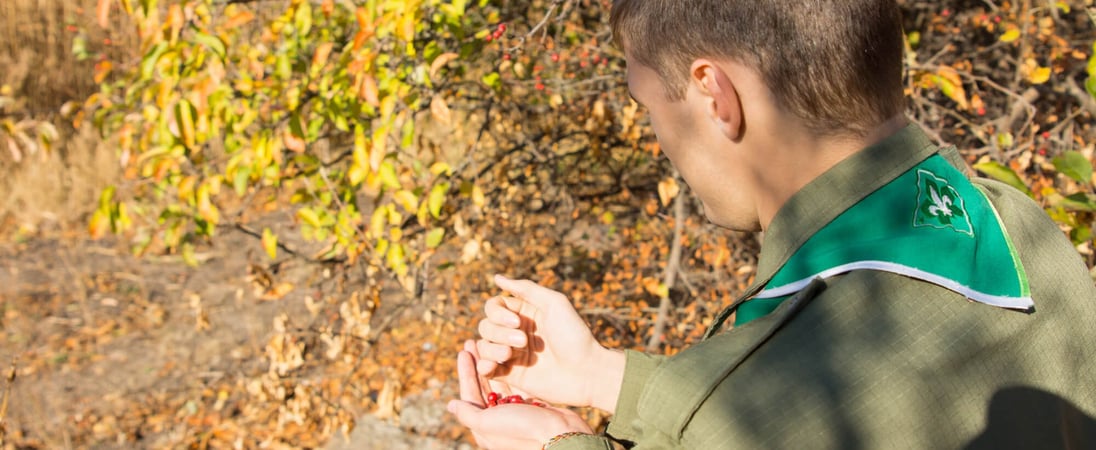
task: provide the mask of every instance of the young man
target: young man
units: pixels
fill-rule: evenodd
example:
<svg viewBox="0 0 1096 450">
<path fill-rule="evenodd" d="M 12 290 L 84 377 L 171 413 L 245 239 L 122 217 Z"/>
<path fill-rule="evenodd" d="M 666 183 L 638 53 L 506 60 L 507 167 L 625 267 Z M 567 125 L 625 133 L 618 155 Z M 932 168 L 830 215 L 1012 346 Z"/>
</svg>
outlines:
<svg viewBox="0 0 1096 450">
<path fill-rule="evenodd" d="M 1022 194 L 997 182 L 967 179 L 955 149 L 937 147 L 903 116 L 901 21 L 895 0 L 616 0 L 612 16 L 613 32 L 626 53 L 630 93 L 646 107 L 663 151 L 698 196 L 710 221 L 733 230 L 765 230 L 755 284 L 713 324 L 705 340 L 671 357 L 608 350 L 598 344 L 564 295 L 530 282 L 496 277 L 497 286 L 511 294 L 488 301 L 479 339 L 458 356 L 462 398 L 448 407 L 486 448 L 611 449 L 610 439 L 634 448 L 1095 448 L 1096 362 L 1096 287 L 1072 246 L 1041 209 Z M 480 378 L 556 404 L 596 407 L 615 414 L 605 436 L 595 434 L 570 411 L 527 405 L 485 406 Z M 736 313 L 734 330 L 718 332 L 730 313 Z"/>
</svg>

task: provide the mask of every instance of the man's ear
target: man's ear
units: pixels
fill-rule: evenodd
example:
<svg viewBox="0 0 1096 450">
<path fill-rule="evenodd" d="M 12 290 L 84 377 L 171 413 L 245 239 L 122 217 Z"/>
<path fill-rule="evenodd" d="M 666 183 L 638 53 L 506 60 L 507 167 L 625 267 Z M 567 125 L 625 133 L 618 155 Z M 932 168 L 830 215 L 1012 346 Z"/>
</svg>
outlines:
<svg viewBox="0 0 1096 450">
<path fill-rule="evenodd" d="M 698 88 L 705 96 L 705 101 L 709 103 L 709 114 L 712 120 L 716 121 L 723 133 L 731 140 L 737 140 L 741 137 L 743 121 L 743 117 L 741 100 L 733 82 L 724 70 L 712 61 L 705 59 L 698 59 L 692 64 L 691 71 L 692 82 L 696 83 Z"/>
</svg>

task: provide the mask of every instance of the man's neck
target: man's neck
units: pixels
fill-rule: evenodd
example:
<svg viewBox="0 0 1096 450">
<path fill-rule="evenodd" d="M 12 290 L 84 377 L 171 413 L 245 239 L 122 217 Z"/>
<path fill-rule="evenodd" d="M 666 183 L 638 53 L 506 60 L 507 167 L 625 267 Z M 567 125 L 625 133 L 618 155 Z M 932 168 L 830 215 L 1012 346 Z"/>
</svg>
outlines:
<svg viewBox="0 0 1096 450">
<path fill-rule="evenodd" d="M 773 218 L 788 199 L 812 181 L 848 157 L 891 136 L 906 126 L 907 120 L 904 115 L 898 115 L 884 122 L 863 137 L 853 136 L 826 137 L 807 132 L 798 133 L 788 132 L 786 128 L 767 137 L 770 142 L 758 148 L 772 149 L 765 154 L 767 159 L 761 167 L 761 182 L 768 188 L 761 190 L 763 196 L 758 203 L 758 215 L 762 230 L 767 229 Z"/>
</svg>

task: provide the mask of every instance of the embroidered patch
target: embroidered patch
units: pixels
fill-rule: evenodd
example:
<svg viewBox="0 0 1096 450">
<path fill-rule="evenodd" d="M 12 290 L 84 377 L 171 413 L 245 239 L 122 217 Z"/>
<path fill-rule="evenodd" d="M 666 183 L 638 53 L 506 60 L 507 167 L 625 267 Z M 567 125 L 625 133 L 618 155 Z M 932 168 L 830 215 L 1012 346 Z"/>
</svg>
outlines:
<svg viewBox="0 0 1096 450">
<path fill-rule="evenodd" d="M 962 198 L 946 179 L 938 177 L 932 172 L 920 168 L 917 172 L 918 178 L 918 193 L 917 208 L 914 215 L 914 227 L 950 228 L 973 237 L 972 226 Z"/>
</svg>

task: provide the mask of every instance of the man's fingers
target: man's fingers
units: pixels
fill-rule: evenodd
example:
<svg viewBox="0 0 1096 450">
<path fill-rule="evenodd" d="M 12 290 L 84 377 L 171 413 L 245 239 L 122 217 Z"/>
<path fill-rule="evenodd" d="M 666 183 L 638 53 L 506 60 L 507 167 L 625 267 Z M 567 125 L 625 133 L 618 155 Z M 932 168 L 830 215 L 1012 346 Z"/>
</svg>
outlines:
<svg viewBox="0 0 1096 450">
<path fill-rule="evenodd" d="M 479 322 L 478 331 L 483 341 L 488 341 L 496 344 L 519 348 L 524 348 L 528 341 L 525 331 L 517 329 L 501 326 L 488 319 L 484 319 Z M 483 348 L 481 345 L 480 349 L 482 352 Z M 489 357 L 485 354 L 484 357 Z"/>
<path fill-rule="evenodd" d="M 495 297 L 488 300 L 485 305 L 485 316 L 491 321 L 500 325 L 517 329 L 521 324 L 521 319 L 514 310 L 520 309 L 521 304 L 521 300 L 517 299 L 500 297 Z"/>
<path fill-rule="evenodd" d="M 501 275 L 495 275 L 494 280 L 498 287 L 513 294 L 521 299 L 526 301 L 541 309 L 545 309 L 551 306 L 551 304 L 561 298 L 567 298 L 558 292 L 541 286 L 529 280 L 513 280 Z"/>
<path fill-rule="evenodd" d="M 513 357 L 514 353 L 513 348 L 509 346 L 490 342 L 485 340 L 479 340 L 476 345 L 480 356 L 479 360 L 485 360 L 503 363 L 508 361 Z"/>
<path fill-rule="evenodd" d="M 485 405 L 481 388 L 475 365 L 476 364 L 472 354 L 466 351 L 463 351 L 458 354 L 458 372 L 460 396 L 462 401 L 482 407 Z"/>
</svg>

